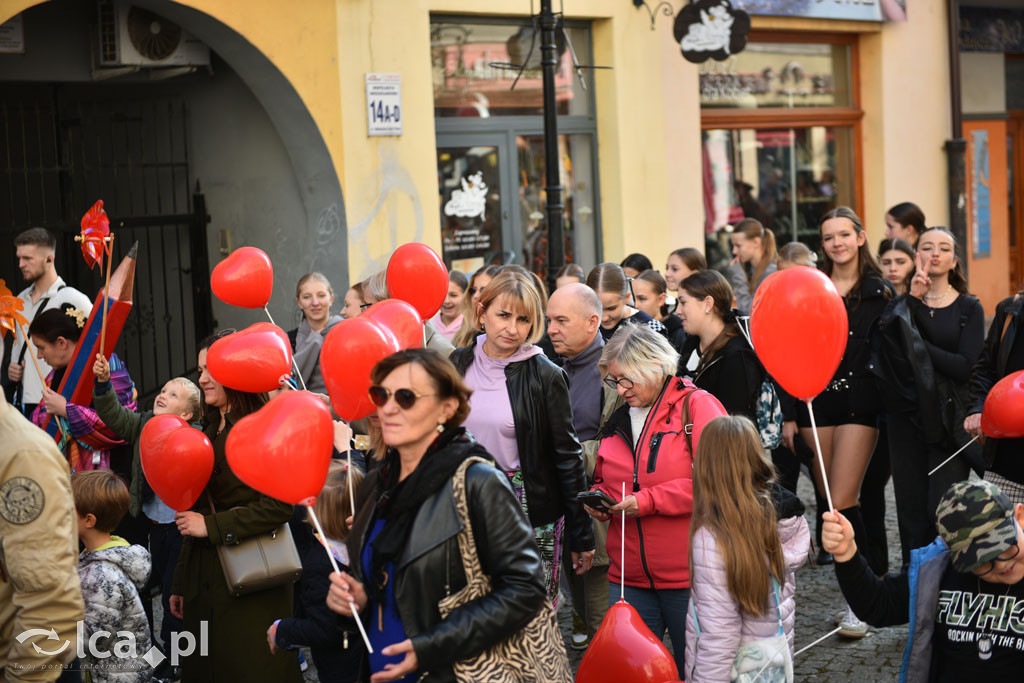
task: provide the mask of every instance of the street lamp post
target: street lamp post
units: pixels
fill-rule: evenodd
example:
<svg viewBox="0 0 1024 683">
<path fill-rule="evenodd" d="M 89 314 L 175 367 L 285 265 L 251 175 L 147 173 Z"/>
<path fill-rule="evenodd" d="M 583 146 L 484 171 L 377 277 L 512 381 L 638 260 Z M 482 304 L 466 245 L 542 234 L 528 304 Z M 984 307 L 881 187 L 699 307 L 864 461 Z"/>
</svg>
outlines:
<svg viewBox="0 0 1024 683">
<path fill-rule="evenodd" d="M 558 147 L 557 114 L 555 76 L 559 61 L 556 40 L 556 31 L 558 27 L 558 17 L 552 10 L 552 0 L 541 0 L 539 23 L 541 30 L 541 62 L 543 77 L 543 88 L 546 212 L 548 239 L 548 273 L 549 287 L 553 292 L 557 273 L 565 261 L 564 238 L 564 206 L 562 201 L 563 189 L 560 183 L 560 165 Z"/>
</svg>

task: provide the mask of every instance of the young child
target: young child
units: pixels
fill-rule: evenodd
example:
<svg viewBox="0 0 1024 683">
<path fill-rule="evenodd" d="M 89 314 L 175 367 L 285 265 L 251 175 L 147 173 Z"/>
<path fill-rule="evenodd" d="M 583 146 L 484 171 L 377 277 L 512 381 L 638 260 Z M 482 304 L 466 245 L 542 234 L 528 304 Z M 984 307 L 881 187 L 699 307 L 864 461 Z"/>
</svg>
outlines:
<svg viewBox="0 0 1024 683">
<path fill-rule="evenodd" d="M 139 414 L 121 404 L 112 389 L 110 365 L 102 355 L 97 354 L 93 369 L 95 380 L 93 403 L 96 413 L 116 436 L 133 446 L 129 511 L 134 518 L 142 515 L 151 522 L 148 529 L 148 541 L 152 558 L 154 581 L 159 580 L 162 592 L 163 620 L 160 630 L 160 640 L 166 648 L 172 631 L 182 631 L 182 622 L 171 613 L 169 605 L 173 576 L 182 542 L 181 536 L 174 521 L 175 512 L 154 493 L 146 480 L 142 469 L 138 443 L 144 425 L 155 415 L 174 414 L 189 422 L 198 415 L 200 407 L 200 390 L 194 383 L 184 377 L 174 378 L 166 383 L 154 401 L 153 410 Z"/>
<path fill-rule="evenodd" d="M 72 359 L 76 345 L 85 327 L 87 316 L 68 304 L 60 309 L 50 309 L 36 316 L 29 328 L 29 335 L 40 359 L 55 369 L 46 379 L 42 399 L 30 419 L 42 428 L 49 413 L 60 425 L 61 437 L 58 446 L 65 455 L 72 470 L 110 469 L 110 450 L 123 443 L 102 420 L 91 406 L 82 406 L 70 403 L 57 390 Z M 111 381 L 116 394 L 116 400 L 130 410 L 136 409 L 135 386 L 124 365 L 118 357 L 111 353 Z"/>
<path fill-rule="evenodd" d="M 690 530 L 691 607 L 687 622 L 685 678 L 689 681 L 792 681 L 793 628 L 795 617 L 795 571 L 806 559 L 810 537 L 800 500 L 774 482 L 775 472 L 764 452 L 757 429 L 749 419 L 738 416 L 721 416 L 707 423 L 701 435 L 693 467 L 694 512 Z"/>
<path fill-rule="evenodd" d="M 128 511 L 129 493 L 125 483 L 110 470 L 94 470 L 72 474 L 71 485 L 77 516 L 78 535 L 85 549 L 80 556 L 78 569 L 85 606 L 84 633 L 86 644 L 82 668 L 93 683 L 109 682 L 132 683 L 152 680 L 152 668 L 143 657 L 151 648 L 151 637 L 139 592 L 147 581 L 150 571 L 150 556 L 144 547 L 129 544 L 121 537 L 110 534 Z M 134 635 L 134 656 L 121 656 L 127 649 L 125 631 Z M 108 632 L 105 637 L 93 637 L 101 631 Z"/>
<path fill-rule="evenodd" d="M 353 488 L 358 489 L 364 474 L 354 466 L 350 473 L 344 461 L 333 461 L 326 482 L 313 507 L 328 538 L 322 539 L 312 531 L 293 533 L 302 563 L 303 571 L 296 587 L 294 617 L 276 620 L 267 631 L 268 644 L 272 653 L 282 648 L 310 647 L 319 680 L 323 683 L 352 683 L 358 680 L 359 666 L 364 653 L 364 644 L 353 620 L 336 614 L 327 607 L 326 598 L 330 584 L 329 577 L 333 569 L 324 549 L 326 544 L 343 571 L 349 571 L 349 558 L 345 542 L 350 531 L 346 521 L 352 514 L 348 489 L 350 477 Z"/>
</svg>

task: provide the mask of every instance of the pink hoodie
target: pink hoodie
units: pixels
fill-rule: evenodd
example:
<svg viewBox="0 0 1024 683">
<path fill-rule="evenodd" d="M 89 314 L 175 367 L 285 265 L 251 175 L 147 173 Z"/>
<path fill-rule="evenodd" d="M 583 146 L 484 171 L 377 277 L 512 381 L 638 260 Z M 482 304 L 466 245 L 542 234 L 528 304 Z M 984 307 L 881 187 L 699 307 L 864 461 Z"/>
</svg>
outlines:
<svg viewBox="0 0 1024 683">
<path fill-rule="evenodd" d="M 473 391 L 470 400 L 471 411 L 463 425 L 488 451 L 495 459 L 500 467 L 507 471 L 518 470 L 520 466 L 513 411 L 506 383 L 505 369 L 509 364 L 525 360 L 543 352 L 536 345 L 524 345 L 509 357 L 502 359 L 491 358 L 482 350 L 486 335 L 481 335 L 477 338 L 474 350 L 474 359 L 465 374 L 465 382 Z"/>
</svg>

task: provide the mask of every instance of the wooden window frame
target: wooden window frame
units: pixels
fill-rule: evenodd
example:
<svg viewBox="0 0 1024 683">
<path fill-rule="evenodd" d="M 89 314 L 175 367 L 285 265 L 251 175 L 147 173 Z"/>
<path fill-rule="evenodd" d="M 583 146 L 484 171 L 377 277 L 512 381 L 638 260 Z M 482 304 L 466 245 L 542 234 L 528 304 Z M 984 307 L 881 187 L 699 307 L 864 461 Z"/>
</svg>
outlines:
<svg viewBox="0 0 1024 683">
<path fill-rule="evenodd" d="M 851 100 L 851 106 L 744 109 L 701 109 L 701 130 L 726 129 L 776 129 L 807 128 L 819 126 L 836 127 L 848 127 L 852 129 L 854 194 L 854 208 L 860 216 L 864 213 L 864 183 L 862 149 L 862 122 L 864 115 L 861 104 L 859 49 L 859 35 L 852 33 L 820 33 L 816 32 L 753 30 L 748 34 L 748 42 L 803 43 L 846 45 L 849 49 L 849 57 Z"/>
</svg>

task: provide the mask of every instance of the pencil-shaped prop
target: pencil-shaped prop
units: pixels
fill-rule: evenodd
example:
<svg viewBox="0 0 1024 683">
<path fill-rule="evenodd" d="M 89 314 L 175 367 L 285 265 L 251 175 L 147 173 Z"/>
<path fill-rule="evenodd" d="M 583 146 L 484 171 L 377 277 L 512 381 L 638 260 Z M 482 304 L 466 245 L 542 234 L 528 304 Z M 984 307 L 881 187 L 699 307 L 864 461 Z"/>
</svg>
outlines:
<svg viewBox="0 0 1024 683">
<path fill-rule="evenodd" d="M 103 200 L 99 199 L 82 217 L 80 234 L 75 237 L 76 242 L 80 242 L 84 260 L 90 269 L 99 264 L 102 272 L 104 263 L 106 263 L 104 293 L 108 291 L 110 282 L 113 235 L 110 231 L 109 219 L 103 207 Z M 100 339 L 100 353 L 104 355 L 106 325 L 109 297 L 105 293 L 103 304 L 102 332 Z"/>
<path fill-rule="evenodd" d="M 10 330 L 16 339 L 19 329 L 25 341 L 27 353 L 31 358 L 42 385 L 46 385 L 45 378 L 38 363 L 37 355 L 29 340 L 27 329 L 28 321 L 22 314 L 24 303 L 20 298 L 13 295 L 3 279 L 0 279 L 0 339 Z"/>
<path fill-rule="evenodd" d="M 317 497 L 323 489 L 334 450 L 334 426 L 330 410 L 320 398 L 309 392 L 287 391 L 278 395 L 257 411 L 239 420 L 229 433 L 225 445 L 226 458 L 232 471 L 242 482 L 268 496 L 293 505 L 301 505 L 306 508 L 335 572 L 341 572 L 314 508 Z M 351 602 L 352 614 L 369 652 L 373 651 L 354 602 Z"/>
<path fill-rule="evenodd" d="M 82 332 L 57 392 L 64 396 L 69 402 L 87 406 L 91 401 L 94 376 L 92 370 L 100 345 L 100 338 L 106 321 L 107 348 L 114 349 L 133 304 L 132 300 L 138 243 L 136 241 L 111 275 L 109 287 L 99 293 L 90 311 L 81 311 Z M 48 416 L 44 429 L 58 440 L 57 421 Z M 103 314 L 102 298 L 109 299 L 106 315 Z"/>
</svg>

